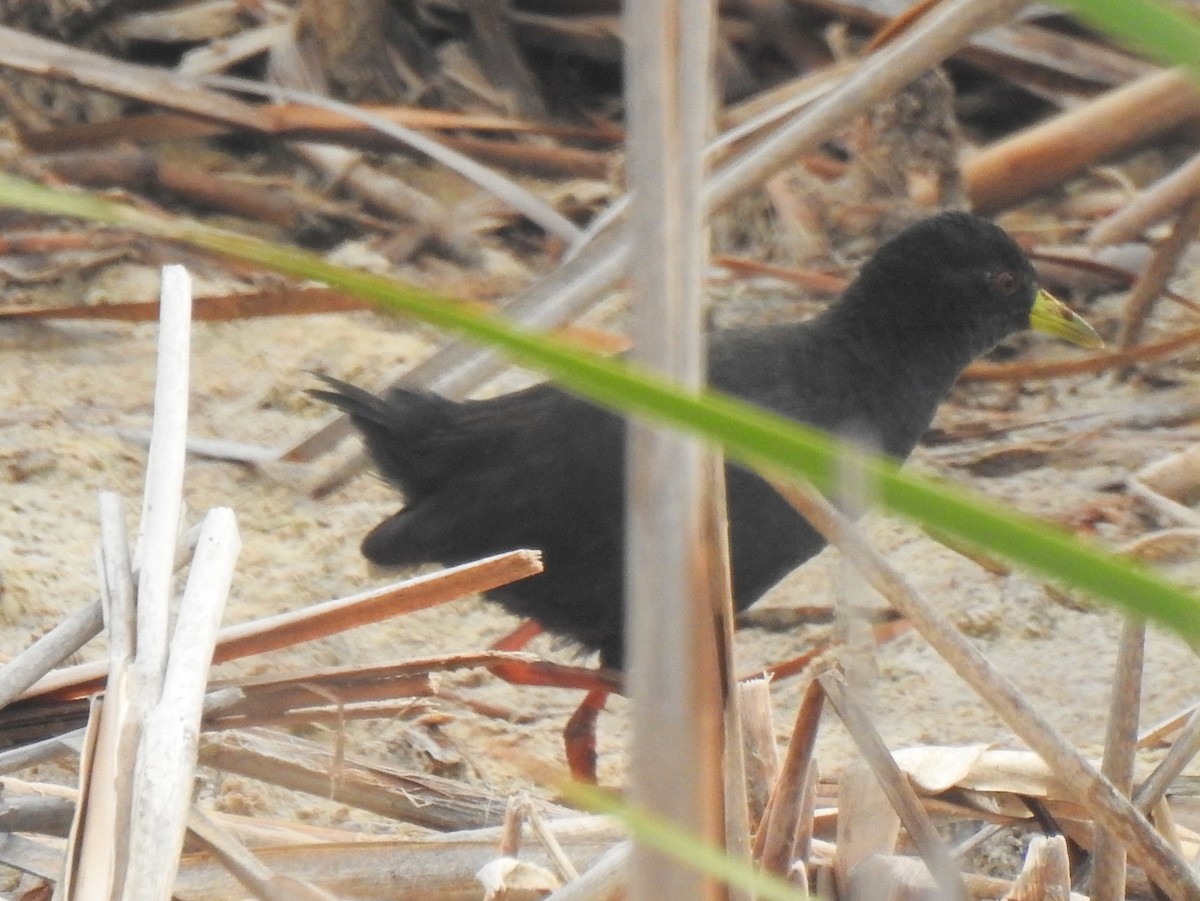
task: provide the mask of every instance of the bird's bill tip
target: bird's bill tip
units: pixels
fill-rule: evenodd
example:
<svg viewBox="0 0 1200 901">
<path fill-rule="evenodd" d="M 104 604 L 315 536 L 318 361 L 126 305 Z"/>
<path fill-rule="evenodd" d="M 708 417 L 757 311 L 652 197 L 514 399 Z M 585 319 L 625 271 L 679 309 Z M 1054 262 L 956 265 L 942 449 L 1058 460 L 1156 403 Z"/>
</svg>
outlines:
<svg viewBox="0 0 1200 901">
<path fill-rule="evenodd" d="M 1088 322 L 1047 291 L 1041 288 L 1037 294 L 1030 315 L 1030 328 L 1058 337 L 1080 346 L 1088 348 L 1100 348 L 1104 346 L 1104 341 Z"/>
</svg>

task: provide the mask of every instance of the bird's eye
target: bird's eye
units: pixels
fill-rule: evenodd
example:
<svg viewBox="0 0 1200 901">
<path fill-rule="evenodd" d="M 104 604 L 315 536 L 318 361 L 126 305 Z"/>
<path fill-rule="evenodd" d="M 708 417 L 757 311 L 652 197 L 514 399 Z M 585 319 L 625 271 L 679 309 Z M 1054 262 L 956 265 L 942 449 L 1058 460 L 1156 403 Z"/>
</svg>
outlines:
<svg viewBox="0 0 1200 901">
<path fill-rule="evenodd" d="M 1002 270 L 992 275 L 991 280 L 993 284 L 1000 293 L 1006 295 L 1010 295 L 1016 292 L 1020 286 L 1020 279 L 1012 270 Z"/>
</svg>

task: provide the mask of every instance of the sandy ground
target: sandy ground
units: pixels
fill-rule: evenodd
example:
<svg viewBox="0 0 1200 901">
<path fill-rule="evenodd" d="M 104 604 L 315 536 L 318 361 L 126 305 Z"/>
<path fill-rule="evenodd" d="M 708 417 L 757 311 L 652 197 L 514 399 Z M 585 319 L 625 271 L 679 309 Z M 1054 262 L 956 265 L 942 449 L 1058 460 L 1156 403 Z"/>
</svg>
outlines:
<svg viewBox="0 0 1200 901">
<path fill-rule="evenodd" d="M 0 325 L 0 652 L 12 654 L 96 595 L 97 492 L 108 488 L 126 497 L 132 529 L 140 507 L 145 451 L 118 431 L 149 431 L 157 333 L 153 325 L 100 324 Z M 1075 521 L 1100 508 L 1099 539 L 1113 546 L 1165 525 L 1125 498 L 1123 480 L 1138 468 L 1195 442 L 1192 425 L 1132 427 L 1116 414 L 1195 391 L 1198 377 L 1186 365 L 1173 363 L 1152 381 L 1089 377 L 1026 386 L 964 385 L 942 411 L 937 427 L 950 432 L 966 423 L 1032 421 L 1071 413 L 1101 416 L 920 448 L 912 466 L 958 481 L 1036 515 Z M 873 514 L 868 531 L 897 567 L 931 598 L 1081 747 L 1092 752 L 1101 742 L 1120 620 L 1110 612 L 1065 599 L 1023 574 L 991 574 L 900 522 Z M 305 491 L 332 464 L 243 466 L 191 457 L 184 486 L 190 524 L 212 506 L 233 507 L 245 542 L 225 620 L 243 621 L 362 591 L 394 577 L 368 571 L 356 548 L 365 531 L 398 507 L 397 497 L 375 477 L 359 478 L 321 501 Z M 313 431 L 329 412 L 304 394 L 312 369 L 371 384 L 401 363 L 429 354 L 434 336 L 367 313 L 196 325 L 193 338 L 191 434 L 284 448 Z M 513 720 L 482 716 L 461 703 L 438 701 L 447 721 L 437 728 L 402 718 L 350 727 L 347 754 L 465 778 L 503 793 L 528 783 L 530 773 L 561 765 L 559 732 L 579 697 L 564 690 L 514 688 L 483 672 L 451 677 L 453 690 L 512 710 Z M 873 693 L 877 723 L 891 747 L 984 742 L 1019 748 L 1019 742 L 911 631 L 880 649 Z M 286 674 L 317 666 L 387 661 L 482 648 L 517 622 L 484 601 L 467 599 L 305 646 L 219 668 L 219 673 Z M 1151 629 L 1143 716 L 1147 725 L 1197 700 L 1198 661 L 1179 641 Z M 826 552 L 773 590 L 760 606 L 828 603 L 842 580 L 835 554 Z M 827 626 L 780 632 L 746 629 L 738 637 L 739 668 L 746 671 L 796 654 L 829 632 Z M 625 769 L 626 702 L 618 697 L 600 723 L 601 781 L 619 785 Z M 280 795 L 233 777 L 204 775 L 216 804 L 265 814 L 284 803 Z M 824 772 L 836 772 L 854 752 L 847 737 L 830 717 L 819 745 Z M 797 678 L 774 688 L 778 734 L 785 739 L 803 682 Z M 298 815 L 335 822 L 349 815 L 315 798 L 297 798 Z M 1046 340 L 1020 338 L 1014 344 L 1037 356 L 1069 356 L 1076 351 Z M 578 653 L 542 636 L 531 648 L 561 660 L 578 663 Z M 121 296 L 122 280 L 143 277 L 114 270 L 90 289 Z M 1200 583 L 1194 556 L 1170 571 L 1191 584 Z M 446 745 L 436 761 L 428 752 L 431 727 Z M 304 733 L 333 746 L 333 734 L 322 727 Z M 82 652 L 88 659 L 104 654 L 99 640 Z"/>
</svg>

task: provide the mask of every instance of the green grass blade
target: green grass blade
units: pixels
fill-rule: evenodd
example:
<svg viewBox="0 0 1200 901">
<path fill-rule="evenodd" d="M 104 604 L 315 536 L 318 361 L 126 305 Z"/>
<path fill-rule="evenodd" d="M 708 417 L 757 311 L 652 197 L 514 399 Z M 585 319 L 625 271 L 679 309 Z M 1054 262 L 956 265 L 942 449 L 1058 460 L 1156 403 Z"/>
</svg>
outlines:
<svg viewBox="0 0 1200 901">
<path fill-rule="evenodd" d="M 646 846 L 671 856 L 761 901 L 818 901 L 773 874 L 764 872 L 749 862 L 740 860 L 726 854 L 723 849 L 708 844 L 671 821 L 634 806 L 603 790 L 576 782 L 570 782 L 561 787 L 563 794 L 577 806 L 616 817 L 625 824 L 634 839 Z"/>
<path fill-rule="evenodd" d="M 655 375 L 624 362 L 597 357 L 566 342 L 515 329 L 498 316 L 472 311 L 456 300 L 386 278 L 333 265 L 316 255 L 187 221 L 162 219 L 79 192 L 63 192 L 0 174 L 0 202 L 45 212 L 85 217 L 182 242 L 302 278 L 320 281 L 353 295 L 500 348 L 518 362 L 542 371 L 570 389 L 597 402 L 697 433 L 719 444 L 732 459 L 809 479 L 827 491 L 833 487 L 838 455 L 849 451 L 827 435 L 713 391 L 688 396 Z M 1157 620 L 1200 648 L 1200 600 L 1155 574 L 1064 532 L 994 505 L 966 492 L 902 471 L 888 459 L 872 457 L 867 464 L 885 507 L 928 526 L 973 542 L 1052 578 L 1059 579 L 1145 618 Z"/>
<path fill-rule="evenodd" d="M 1200 79 L 1200 22 L 1177 7 L 1153 0 L 1060 0 L 1060 5 L 1076 13 L 1081 19 L 1106 32 L 1112 37 L 1169 65 L 1181 66 L 1188 70 L 1193 78 Z"/>
</svg>

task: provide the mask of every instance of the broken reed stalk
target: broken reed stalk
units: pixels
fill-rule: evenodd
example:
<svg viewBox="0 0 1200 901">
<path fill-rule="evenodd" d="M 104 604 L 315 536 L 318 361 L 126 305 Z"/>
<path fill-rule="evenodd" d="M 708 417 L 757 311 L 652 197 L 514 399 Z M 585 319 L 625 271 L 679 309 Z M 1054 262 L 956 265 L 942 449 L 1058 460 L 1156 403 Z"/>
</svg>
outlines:
<svg viewBox="0 0 1200 901">
<path fill-rule="evenodd" d="M 124 890 L 129 901 L 167 901 L 171 898 L 175 872 L 182 847 L 195 774 L 200 722 L 213 651 L 241 546 L 234 514 L 229 508 L 215 508 L 206 517 L 181 603 L 160 694 L 145 718 L 137 757 L 136 788 L 130 820 L 129 861 Z"/>
<path fill-rule="evenodd" d="M 114 493 L 105 492 L 100 495 L 101 542 L 100 547 L 101 605 L 108 623 L 111 684 L 105 700 L 109 703 L 108 716 L 104 712 L 104 701 L 94 698 L 80 751 L 80 796 L 88 799 L 87 805 L 80 804 L 70 842 L 69 863 L 64 874 L 65 894 L 85 894 L 110 888 L 114 872 L 123 873 L 127 856 L 128 824 L 138 723 L 130 715 L 126 706 L 129 665 L 134 652 L 136 627 L 136 595 L 122 498 Z"/>
<path fill-rule="evenodd" d="M 1132 241 L 1152 226 L 1168 216 L 1200 193 L 1200 155 L 1195 155 L 1186 163 L 1143 190 L 1134 198 L 1108 217 L 1092 227 L 1087 236 L 1088 243 L 1095 247 Z"/>
<path fill-rule="evenodd" d="M 133 556 L 138 560 L 137 594 L 133 594 L 130 558 L 124 537 L 124 518 L 119 501 L 111 497 L 102 500 L 102 602 L 113 637 L 109 650 L 108 683 L 104 701 L 93 699 L 80 767 L 81 794 L 89 801 L 81 804 L 76 826 L 73 831 L 62 892 L 65 897 L 105 897 L 122 893 L 129 861 L 131 811 L 137 791 L 136 770 L 141 730 L 160 695 L 165 670 L 176 544 L 183 503 L 182 488 L 186 454 L 191 318 L 191 278 L 182 266 L 163 267 L 153 419 L 137 548 Z"/>
<path fill-rule="evenodd" d="M 135 705 L 144 709 L 156 702 L 165 670 L 168 645 L 168 629 L 175 550 L 182 509 L 182 488 L 186 454 L 190 349 L 191 303 L 191 280 L 183 266 L 165 266 L 162 275 L 160 322 L 151 445 L 147 460 L 143 508 L 135 556 L 139 570 L 135 679 L 137 698 Z"/>
<path fill-rule="evenodd" d="M 849 732 L 928 868 L 946 901 L 970 901 L 970 895 L 957 865 L 934 828 L 914 790 L 871 721 L 866 709 L 856 700 L 845 679 L 838 671 L 828 670 L 817 678 L 826 696 Z M 853 815 L 853 811 L 839 810 L 839 818 Z"/>
<path fill-rule="evenodd" d="M 614 845 L 577 879 L 563 886 L 546 897 L 543 901 L 618 901 L 624 897 L 625 873 L 633 844 L 627 840 Z"/>
<path fill-rule="evenodd" d="M 786 876 L 793 861 L 798 857 L 807 861 L 807 842 L 800 842 L 799 855 L 793 855 L 794 837 L 803 830 L 811 837 L 811 825 L 803 822 L 805 816 L 811 814 L 805 809 L 806 786 L 814 784 L 815 766 L 814 751 L 825 694 L 817 681 L 811 680 L 805 690 L 797 714 L 781 770 L 774 787 L 756 837 L 754 857 L 765 871 Z"/>
<path fill-rule="evenodd" d="M 687 827 L 703 842 L 721 845 L 726 834 L 725 747 L 728 699 L 729 648 L 715 613 L 728 604 L 728 566 L 710 566 L 724 514 L 724 471 L 711 465 L 708 451 L 696 437 L 633 419 L 627 424 L 625 498 L 626 515 L 625 612 L 626 685 L 631 696 L 628 796 L 632 804 Z M 624 6 L 627 177 L 631 191 L 629 231 L 633 244 L 630 256 L 632 360 L 691 392 L 702 388 L 705 379 L 704 280 L 710 246 L 703 195 L 707 141 L 712 128 L 711 64 L 715 43 L 715 6 L 705 0 L 645 0 Z M 628 872 L 630 901 L 715 901 L 719 890 L 715 878 L 646 844 L 636 844 Z"/>
<path fill-rule="evenodd" d="M 1134 805 L 1144 813 L 1148 813 L 1165 795 L 1167 788 L 1200 751 L 1200 707 L 1191 713 L 1191 715 L 1164 758 L 1138 788 L 1133 797 Z"/>
<path fill-rule="evenodd" d="M 27 691 L 100 632 L 108 615 L 105 611 L 106 602 L 99 597 L 72 614 L 0 668 L 0 710 Z M 113 500 L 123 507 L 118 495 L 100 492 L 102 547 L 116 547 L 114 534 L 116 509 Z M 181 537 L 176 548 L 175 567 L 177 571 L 190 559 L 199 530 L 196 526 Z M 127 562 L 124 575 L 106 574 L 104 578 L 113 586 L 117 578 L 128 587 L 121 587 L 131 598 L 137 571 L 129 571 Z M 129 560 L 127 539 L 122 531 L 119 542 L 126 550 L 109 555 L 102 551 L 101 568 L 106 567 L 123 553 L 125 560 Z M 120 515 L 121 529 L 125 528 L 123 511 Z M 110 634 L 110 647 L 114 637 Z"/>
<path fill-rule="evenodd" d="M 103 613 L 99 600 L 94 600 L 71 614 L 0 669 L 0 709 L 6 706 L 40 679 L 77 651 L 100 632 L 103 625 Z"/>
<path fill-rule="evenodd" d="M 1127 616 L 1124 620 L 1118 650 L 1101 771 L 1126 798 L 1132 795 L 1144 660 L 1145 623 Z M 1091 901 L 1123 901 L 1126 888 L 1126 854 L 1124 848 L 1107 829 L 1098 826 L 1092 855 L 1089 894 Z"/>
<path fill-rule="evenodd" d="M 266 901 L 334 901 L 333 896 L 309 883 L 287 875 L 282 875 L 266 866 L 232 834 L 208 816 L 198 806 L 192 806 L 187 818 L 187 830 L 204 845 L 236 880 L 256 898 Z"/>
<path fill-rule="evenodd" d="M 1200 229 L 1200 197 L 1193 196 L 1183 207 L 1172 228 L 1170 235 L 1158 247 L 1149 265 L 1133 287 L 1126 304 L 1120 339 L 1120 347 L 1127 350 L 1136 344 L 1155 301 L 1166 287 L 1184 254 Z"/>
<path fill-rule="evenodd" d="M 1148 875 L 1174 901 L 1199 901 L 1200 879 L 1145 818 L 1041 713 L 1034 709 L 1009 679 L 1001 673 L 859 535 L 856 529 L 815 490 L 775 478 L 771 484 L 829 541 L 859 565 L 873 586 L 912 623 L 928 642 L 998 715 L 1019 736 L 1044 759 L 1056 777 L 1103 827 L 1113 832 Z"/>
<path fill-rule="evenodd" d="M 1072 175 L 1101 160 L 1128 150 L 1153 135 L 1159 135 L 1195 117 L 1200 110 L 1200 95 L 1191 79 L 1181 71 L 1158 71 L 1110 91 L 1097 98 L 1007 138 L 968 158 L 963 167 L 963 179 L 974 209 L 985 215 L 1036 193 L 1060 185 Z"/>
<path fill-rule="evenodd" d="M 482 592 L 541 571 L 540 555 L 534 551 L 518 550 L 406 580 L 383 588 L 310 606 L 299 610 L 225 628 L 219 635 L 213 663 L 219 663 L 338 633 L 345 630 L 440 604 L 471 593 Z M 99 688 L 108 668 L 106 661 L 96 661 L 58 670 L 43 678 L 21 697 L 27 698 L 53 694 L 64 697 L 84 696 Z"/>
<path fill-rule="evenodd" d="M 780 762 L 776 742 L 769 679 L 753 679 L 737 683 L 740 700 L 745 769 L 751 828 L 758 829 L 763 821 L 772 788 L 779 778 Z"/>
<path fill-rule="evenodd" d="M 1074 359 L 1063 359 L 1040 362 L 1036 361 L 1009 363 L 974 363 L 960 375 L 960 382 L 983 381 L 1023 381 L 1034 378 L 1041 379 L 1105 372 L 1139 363 L 1178 356 L 1180 352 L 1200 342 L 1200 329 L 1191 329 L 1170 337 L 1125 349 Z"/>
</svg>

